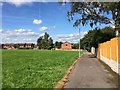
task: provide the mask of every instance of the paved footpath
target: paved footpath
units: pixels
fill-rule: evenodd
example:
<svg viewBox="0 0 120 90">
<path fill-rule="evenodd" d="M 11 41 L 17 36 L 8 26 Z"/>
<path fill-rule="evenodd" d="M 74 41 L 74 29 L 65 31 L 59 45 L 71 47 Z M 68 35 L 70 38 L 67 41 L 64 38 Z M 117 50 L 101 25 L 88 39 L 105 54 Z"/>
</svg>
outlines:
<svg viewBox="0 0 120 90">
<path fill-rule="evenodd" d="M 76 63 L 75 67 L 72 71 L 72 72 L 69 76 L 68 80 L 69 80 L 66 84 L 64 88 L 118 88 L 119 84 L 118 86 L 118 75 L 112 71 L 109 67 L 102 62 L 98 60 L 99 59 L 93 57 L 92 54 L 88 53 L 87 53 L 83 55 L 80 60 Z"/>
</svg>

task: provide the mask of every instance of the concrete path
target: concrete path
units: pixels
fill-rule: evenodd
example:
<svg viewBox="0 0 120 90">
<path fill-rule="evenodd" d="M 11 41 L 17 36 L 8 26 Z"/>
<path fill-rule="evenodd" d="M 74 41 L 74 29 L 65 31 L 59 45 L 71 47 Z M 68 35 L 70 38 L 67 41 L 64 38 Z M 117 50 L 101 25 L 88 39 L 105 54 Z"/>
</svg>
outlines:
<svg viewBox="0 0 120 90">
<path fill-rule="evenodd" d="M 75 67 L 72 71 L 72 72 L 69 76 L 68 80 L 69 80 L 66 84 L 64 88 L 64 89 L 67 88 L 118 88 L 119 84 L 118 86 L 118 75 L 112 71 L 109 67 L 102 62 L 95 58 L 89 53 L 86 53 L 86 55 L 85 53 L 77 63 L 75 66 Z"/>
</svg>

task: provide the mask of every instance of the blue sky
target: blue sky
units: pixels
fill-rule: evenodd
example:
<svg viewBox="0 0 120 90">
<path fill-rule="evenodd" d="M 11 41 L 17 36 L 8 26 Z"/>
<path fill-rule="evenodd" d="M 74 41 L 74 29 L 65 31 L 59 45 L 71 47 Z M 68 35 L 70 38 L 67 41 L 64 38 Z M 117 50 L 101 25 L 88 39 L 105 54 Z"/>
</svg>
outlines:
<svg viewBox="0 0 120 90">
<path fill-rule="evenodd" d="M 57 41 L 63 41 L 63 42 L 67 41 L 73 43 L 74 43 L 78 42 L 79 38 L 78 32 L 78 28 L 75 28 L 71 25 L 73 25 L 73 22 L 68 22 L 67 17 L 67 11 L 71 10 L 69 4 L 63 5 L 61 5 L 57 2 L 44 2 L 46 3 L 39 2 L 21 3 L 20 2 L 16 3 L 11 2 L 7 3 L 5 3 L 5 2 L 1 4 L 2 10 L 2 27 L 0 30 L 2 33 L 2 43 L 36 43 L 38 37 L 42 36 L 46 32 L 53 38 L 54 42 Z M 89 25 L 87 25 L 85 26 L 80 28 L 81 32 L 81 37 L 83 37 L 87 32 L 87 31 L 92 29 L 96 27 L 91 28 Z M 98 27 L 102 28 L 106 26 L 104 25 L 98 25 Z"/>
</svg>

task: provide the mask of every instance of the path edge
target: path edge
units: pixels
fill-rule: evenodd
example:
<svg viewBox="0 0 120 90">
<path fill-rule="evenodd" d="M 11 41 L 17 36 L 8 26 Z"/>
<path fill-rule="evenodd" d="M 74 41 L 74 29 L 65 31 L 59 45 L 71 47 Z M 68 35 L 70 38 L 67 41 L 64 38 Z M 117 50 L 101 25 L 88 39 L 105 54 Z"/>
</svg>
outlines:
<svg viewBox="0 0 120 90">
<path fill-rule="evenodd" d="M 70 66 L 61 80 L 57 82 L 58 83 L 54 86 L 54 90 L 61 90 L 65 85 L 68 81 L 68 76 L 70 75 L 76 64 L 80 59 L 83 55 L 84 53 L 83 51 L 83 54 L 75 60 L 71 66 Z"/>
</svg>

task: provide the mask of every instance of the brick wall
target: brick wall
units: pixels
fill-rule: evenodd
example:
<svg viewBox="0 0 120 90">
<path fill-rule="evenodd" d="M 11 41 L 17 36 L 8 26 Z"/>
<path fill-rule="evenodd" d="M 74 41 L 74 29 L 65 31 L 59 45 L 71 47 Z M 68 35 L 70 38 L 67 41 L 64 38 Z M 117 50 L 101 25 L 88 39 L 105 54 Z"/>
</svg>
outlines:
<svg viewBox="0 0 120 90">
<path fill-rule="evenodd" d="M 65 50 L 69 50 L 72 49 L 72 45 L 69 43 L 64 43 L 61 45 L 61 49 Z"/>
</svg>

